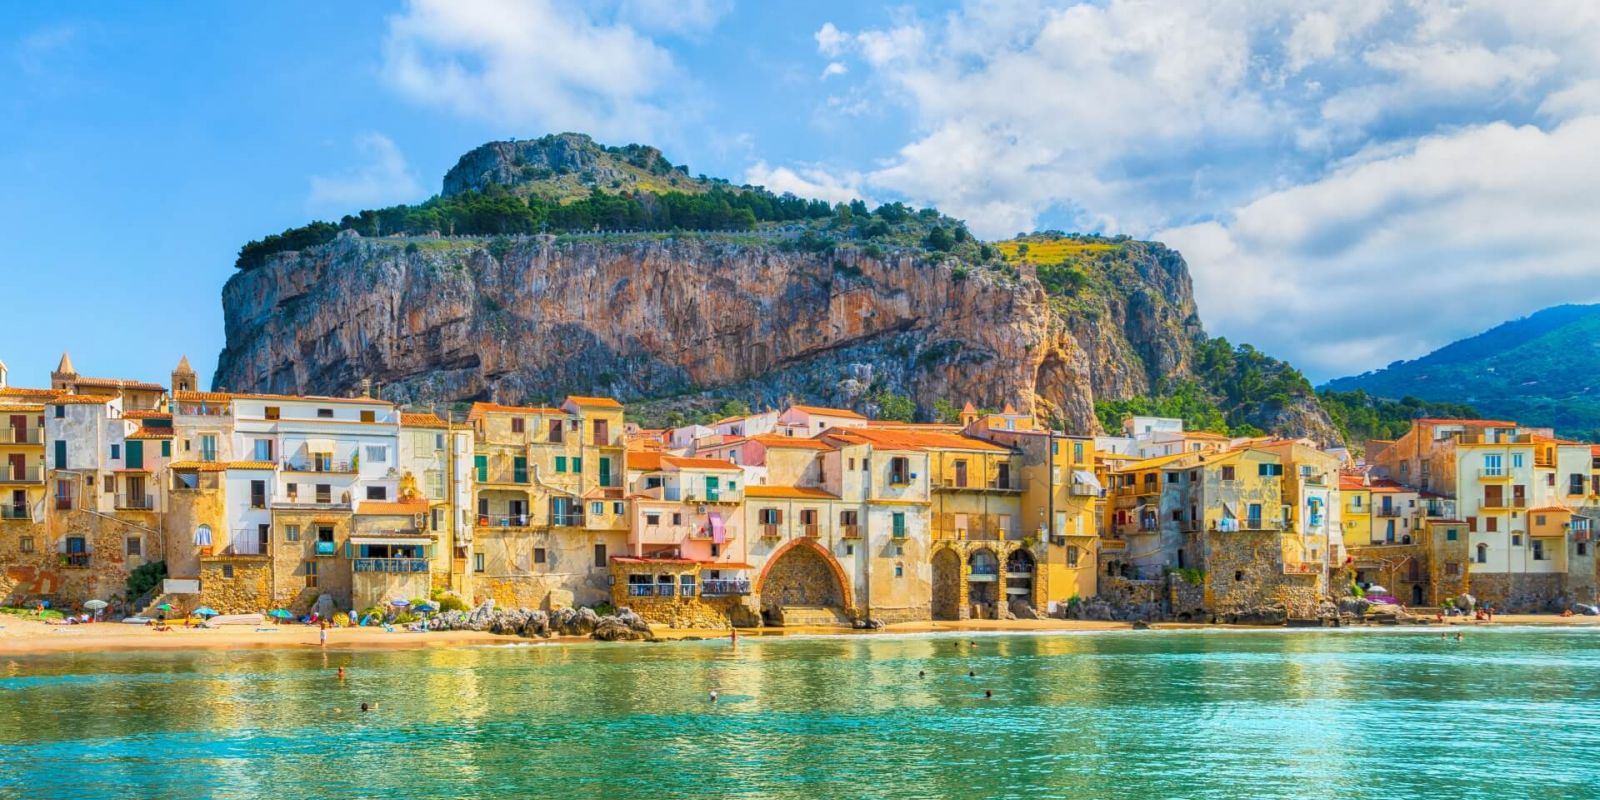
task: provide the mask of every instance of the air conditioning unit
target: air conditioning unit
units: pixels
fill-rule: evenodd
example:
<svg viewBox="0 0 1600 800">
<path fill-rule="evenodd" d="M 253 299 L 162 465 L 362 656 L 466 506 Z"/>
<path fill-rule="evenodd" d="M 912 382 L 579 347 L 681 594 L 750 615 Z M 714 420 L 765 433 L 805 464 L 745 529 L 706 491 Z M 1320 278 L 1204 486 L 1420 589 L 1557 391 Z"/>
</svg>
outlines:
<svg viewBox="0 0 1600 800">
<path fill-rule="evenodd" d="M 697 508 L 697 513 L 702 514 L 707 513 L 707 507 L 704 505 L 698 505 Z"/>
</svg>

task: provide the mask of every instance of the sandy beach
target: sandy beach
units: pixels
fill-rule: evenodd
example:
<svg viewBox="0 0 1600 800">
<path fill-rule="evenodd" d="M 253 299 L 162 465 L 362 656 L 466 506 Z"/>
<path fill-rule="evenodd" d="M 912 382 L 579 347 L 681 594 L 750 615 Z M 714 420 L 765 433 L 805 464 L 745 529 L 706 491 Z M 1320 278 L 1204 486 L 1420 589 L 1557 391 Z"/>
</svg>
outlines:
<svg viewBox="0 0 1600 800">
<path fill-rule="evenodd" d="M 0 616 L 0 655 L 208 649 L 318 648 L 318 628 L 302 625 L 230 626 L 212 629 L 176 627 L 164 632 L 148 627 L 111 623 L 65 626 L 20 617 Z M 338 628 L 329 630 L 328 650 L 387 649 L 474 645 L 502 645 L 529 641 L 520 638 L 473 631 L 389 632 L 376 628 Z M 1083 632 L 1131 629 L 1127 622 L 1048 620 L 978 620 L 899 623 L 884 628 L 883 633 L 902 634 L 978 632 Z M 1528 625 L 1600 627 L 1600 617 L 1544 615 L 1498 615 L 1492 623 L 1462 618 L 1447 618 L 1445 626 Z M 800 635 L 872 635 L 876 632 L 821 627 L 740 629 L 740 639 Z M 728 630 L 656 628 L 655 634 L 664 641 L 728 638 Z M 1154 629 L 1254 628 L 1259 626 L 1233 626 L 1184 623 L 1155 623 Z M 541 641 L 566 644 L 581 644 L 593 641 L 583 637 L 559 637 Z"/>
</svg>

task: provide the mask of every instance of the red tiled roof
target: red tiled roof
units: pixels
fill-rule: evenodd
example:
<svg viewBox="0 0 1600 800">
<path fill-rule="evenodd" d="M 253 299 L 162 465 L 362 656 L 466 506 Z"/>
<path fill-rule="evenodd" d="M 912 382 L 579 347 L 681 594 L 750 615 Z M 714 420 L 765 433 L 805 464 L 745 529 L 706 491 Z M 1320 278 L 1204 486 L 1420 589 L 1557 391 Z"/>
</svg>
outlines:
<svg viewBox="0 0 1600 800">
<path fill-rule="evenodd" d="M 98 404 L 102 405 L 117 398 L 111 396 L 75 395 L 61 395 L 51 400 L 46 404 L 53 405 L 89 405 Z"/>
<path fill-rule="evenodd" d="M 567 396 L 566 401 L 579 406 L 592 407 L 622 408 L 622 404 L 615 399 L 603 397 L 577 396 Z"/>
<path fill-rule="evenodd" d="M 823 441 L 817 439 L 793 437 L 771 434 L 766 434 L 751 437 L 751 440 L 759 443 L 766 447 L 772 447 L 802 449 L 829 450 L 834 449 Z"/>
<path fill-rule="evenodd" d="M 220 462 L 180 461 L 169 463 L 168 468 L 177 471 L 220 472 L 227 469 L 228 465 Z"/>
<path fill-rule="evenodd" d="M 662 460 L 663 465 L 671 466 L 683 469 L 713 469 L 739 471 L 740 467 L 727 461 L 714 459 L 663 455 Z"/>
<path fill-rule="evenodd" d="M 17 387 L 0 388 L 0 397 L 29 397 L 43 399 L 53 398 L 65 392 L 54 389 L 38 389 Z"/>
<path fill-rule="evenodd" d="M 232 470 L 273 470 L 276 466 L 273 462 L 265 461 L 259 461 L 241 460 L 226 463 L 226 468 Z"/>
<path fill-rule="evenodd" d="M 369 397 L 337 397 L 314 395 L 290 395 L 255 393 L 181 391 L 174 393 L 174 399 L 179 402 L 199 402 L 226 403 L 236 399 L 249 399 L 336 403 L 394 405 L 388 401 Z"/>
<path fill-rule="evenodd" d="M 649 471 L 659 470 L 662 464 L 663 454 L 658 451 L 627 451 L 625 455 L 626 469 Z"/>
<path fill-rule="evenodd" d="M 166 387 L 161 385 L 133 380 L 105 378 L 79 377 L 72 380 L 75 385 L 102 388 L 116 388 L 164 392 Z"/>
<path fill-rule="evenodd" d="M 360 502 L 357 513 L 362 516 L 373 515 L 411 515 L 429 512 L 430 504 L 426 499 L 412 499 L 392 502 L 374 501 L 364 501 Z"/>
<path fill-rule="evenodd" d="M 1417 418 L 1416 423 L 1441 425 L 1466 425 L 1500 427 L 1513 427 L 1517 424 L 1511 421 L 1499 420 L 1452 418 Z"/>
<path fill-rule="evenodd" d="M 151 410 L 130 410 L 124 412 L 122 416 L 126 419 L 142 420 L 149 419 L 164 419 L 171 420 L 171 412 Z"/>
<path fill-rule="evenodd" d="M 980 439 L 959 434 L 930 431 L 917 431 L 864 428 L 834 428 L 824 432 L 823 437 L 870 444 L 888 449 L 909 450 L 946 449 L 1006 453 L 1011 452 L 1008 448 Z"/>
<path fill-rule="evenodd" d="M 824 416 L 831 416 L 865 420 L 865 416 L 850 410 L 797 404 L 790 406 L 790 410 L 797 410 L 808 414 Z"/>
<path fill-rule="evenodd" d="M 478 401 L 473 403 L 468 415 L 469 419 L 476 419 L 487 413 L 538 414 L 536 415 L 566 414 L 561 409 L 546 407 L 516 406 L 489 402 Z"/>
<path fill-rule="evenodd" d="M 838 496 L 819 488 L 769 485 L 746 486 L 744 495 L 748 498 L 779 498 L 812 499 L 824 500 L 829 499 L 838 499 Z"/>
<path fill-rule="evenodd" d="M 401 427 L 416 428 L 428 428 L 443 429 L 448 427 L 448 423 L 433 413 L 421 413 L 401 412 Z"/>
<path fill-rule="evenodd" d="M 141 427 L 132 433 L 129 434 L 124 438 L 132 440 L 157 439 L 174 438 L 174 431 L 169 428 L 161 428 Z"/>
</svg>

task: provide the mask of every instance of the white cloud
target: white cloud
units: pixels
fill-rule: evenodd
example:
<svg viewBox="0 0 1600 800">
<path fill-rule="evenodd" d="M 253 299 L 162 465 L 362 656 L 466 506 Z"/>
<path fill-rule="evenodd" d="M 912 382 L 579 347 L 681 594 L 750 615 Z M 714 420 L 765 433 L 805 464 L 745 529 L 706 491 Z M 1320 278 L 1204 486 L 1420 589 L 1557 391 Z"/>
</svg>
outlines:
<svg viewBox="0 0 1600 800">
<path fill-rule="evenodd" d="M 1183 251 L 1193 271 L 1198 302 L 1214 331 L 1293 354 L 1301 367 L 1319 378 L 1351 373 L 1418 356 L 1442 343 L 1554 303 L 1600 301 L 1600 229 L 1591 222 L 1600 216 L 1600 195 L 1591 190 L 1600 180 L 1600 115 L 1576 119 L 1549 131 L 1496 123 L 1423 139 L 1408 151 L 1342 168 L 1317 181 L 1265 195 L 1233 211 L 1226 219 L 1159 231 L 1155 237 Z"/>
<path fill-rule="evenodd" d="M 336 176 L 313 176 L 310 180 L 310 188 L 306 201 L 307 210 L 315 214 L 337 216 L 365 209 L 381 207 L 419 199 L 426 194 L 397 146 L 387 137 L 378 133 L 370 133 L 357 139 L 357 146 L 366 161 L 359 166 Z"/>
<path fill-rule="evenodd" d="M 904 111 L 912 126 L 877 165 L 853 179 L 853 188 L 963 216 L 981 236 L 996 237 L 1042 226 L 1160 236 L 1183 251 L 1192 264 L 1201 311 L 1211 331 L 1264 345 L 1322 377 L 1379 366 L 1554 302 L 1595 294 L 1593 216 L 1600 208 L 1580 187 L 1600 177 L 1582 141 L 1600 141 L 1593 116 L 1600 109 L 1600 3 L 1570 0 L 1525 5 L 1481 0 L 1229 0 L 1211 3 L 1106 2 L 970 0 L 955 10 L 934 15 L 902 10 L 877 29 L 845 30 L 828 23 L 815 33 L 818 56 L 849 69 L 850 79 L 817 107 L 820 126 L 890 105 Z M 829 183 L 814 167 L 807 181 Z"/>
<path fill-rule="evenodd" d="M 832 76 L 846 74 L 849 70 L 842 62 L 834 61 L 827 64 L 823 70 L 820 77 L 826 79 Z"/>
<path fill-rule="evenodd" d="M 641 31 L 694 32 L 715 23 L 725 3 L 704 1 L 680 6 L 642 0 L 608 8 L 534 0 L 411 0 L 404 13 L 391 17 L 384 49 L 383 74 L 393 87 L 416 101 L 511 127 L 528 134 L 570 130 L 590 133 L 602 139 L 653 139 L 689 106 L 688 80 L 668 50 Z"/>
<path fill-rule="evenodd" d="M 747 184 L 761 186 L 777 194 L 789 192 L 803 198 L 825 200 L 831 203 L 846 202 L 857 199 L 868 200 L 867 195 L 860 188 L 860 175 L 855 173 L 836 174 L 819 167 L 772 167 L 763 161 L 758 161 L 746 171 L 742 181 Z"/>
</svg>

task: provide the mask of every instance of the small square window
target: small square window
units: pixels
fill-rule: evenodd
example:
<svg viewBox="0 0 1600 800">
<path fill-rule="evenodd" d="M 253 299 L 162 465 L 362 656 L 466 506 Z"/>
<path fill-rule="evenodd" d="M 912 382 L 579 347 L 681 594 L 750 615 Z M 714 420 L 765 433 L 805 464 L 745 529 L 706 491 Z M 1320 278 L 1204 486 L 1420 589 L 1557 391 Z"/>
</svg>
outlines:
<svg viewBox="0 0 1600 800">
<path fill-rule="evenodd" d="M 18 542 L 20 552 L 26 553 L 30 553 L 34 551 L 34 538 L 30 535 L 20 536 Z"/>
<path fill-rule="evenodd" d="M 895 566 L 895 577 L 899 578 L 904 576 L 904 572 L 903 565 L 897 563 Z"/>
<path fill-rule="evenodd" d="M 366 500 L 382 501 L 387 499 L 387 487 L 383 486 L 368 486 L 366 489 Z"/>
<path fill-rule="evenodd" d="M 126 555 L 132 557 L 141 555 L 142 547 L 142 541 L 140 537 L 134 536 L 126 537 L 125 543 L 126 551 Z"/>
<path fill-rule="evenodd" d="M 300 541 L 300 526 L 296 525 L 288 525 L 285 529 L 285 540 L 289 542 L 296 542 Z"/>
<path fill-rule="evenodd" d="M 481 553 L 473 553 L 474 572 L 481 573 L 485 572 L 485 564 L 484 555 Z"/>
<path fill-rule="evenodd" d="M 547 560 L 547 556 L 546 549 L 542 547 L 536 547 L 533 551 L 533 561 L 537 564 L 544 564 Z"/>
<path fill-rule="evenodd" d="M 331 419 L 335 416 L 332 408 L 319 408 L 316 412 L 317 418 L 326 419 Z"/>
<path fill-rule="evenodd" d="M 364 423 L 370 423 L 375 422 L 376 416 L 375 411 L 371 410 L 362 410 L 360 413 L 360 421 Z"/>
<path fill-rule="evenodd" d="M 222 576 L 225 578 L 234 578 L 234 567 L 230 564 L 224 564 L 222 567 Z"/>
<path fill-rule="evenodd" d="M 848 556 L 853 556 L 855 551 L 854 545 L 850 543 L 845 543 L 845 554 Z"/>
</svg>

